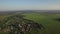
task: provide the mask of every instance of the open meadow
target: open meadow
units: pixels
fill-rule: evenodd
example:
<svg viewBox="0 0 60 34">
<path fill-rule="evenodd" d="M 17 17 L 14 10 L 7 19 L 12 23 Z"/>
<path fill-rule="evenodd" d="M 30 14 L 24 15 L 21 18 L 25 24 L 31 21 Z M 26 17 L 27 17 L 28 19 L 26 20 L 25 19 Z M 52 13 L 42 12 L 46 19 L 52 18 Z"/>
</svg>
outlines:
<svg viewBox="0 0 60 34">
<path fill-rule="evenodd" d="M 36 22 L 40 23 L 44 25 L 46 29 L 45 30 L 40 32 L 40 34 L 60 34 L 60 21 L 59 21 L 53 19 L 60 18 L 60 14 L 43 14 L 33 13 L 31 14 L 24 14 L 27 16 L 25 18 L 33 20 Z"/>
<path fill-rule="evenodd" d="M 22 14 L 26 17 L 23 17 L 26 19 L 33 20 L 33 21 L 43 25 L 45 28 L 45 29 L 40 30 L 36 33 L 41 34 L 60 34 L 60 21 L 56 20 L 54 20 L 60 18 L 60 14 L 46 14 L 34 13 L 28 13 L 30 14 L 27 13 Z M 3 21 L 7 19 L 6 18 L 12 15 L 1 15 L 0 18 L 0 33 L 3 34 L 9 34 L 6 32 L 4 33 L 4 31 L 8 30 L 5 28 L 3 28 L 3 32 L 1 29 L 1 27 L 6 27 L 5 25 L 7 24 L 4 24 L 8 22 Z M 11 19 L 12 19 L 12 18 L 11 17 Z M 3 25 L 4 26 L 2 26 L 2 25 Z"/>
</svg>

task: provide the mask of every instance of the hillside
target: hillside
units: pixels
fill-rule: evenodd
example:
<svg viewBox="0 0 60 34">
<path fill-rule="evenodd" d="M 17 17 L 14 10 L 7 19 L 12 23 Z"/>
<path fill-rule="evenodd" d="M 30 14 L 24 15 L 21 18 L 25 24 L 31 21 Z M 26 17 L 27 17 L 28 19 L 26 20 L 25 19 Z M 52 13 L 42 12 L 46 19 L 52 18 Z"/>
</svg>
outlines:
<svg viewBox="0 0 60 34">
<path fill-rule="evenodd" d="M 41 34 L 60 34 L 60 22 L 53 20 L 56 18 L 60 18 L 60 14 L 56 14 L 52 15 L 48 14 L 49 15 L 43 14 L 31 13 L 33 14 L 24 14 L 27 16 L 25 18 L 33 20 L 36 22 L 43 24 L 46 28 L 46 30 L 42 32 L 39 33 Z"/>
<path fill-rule="evenodd" d="M 46 13 L 41 13 L 42 14 L 34 12 L 34 13 L 16 13 L 11 15 L 11 14 L 10 15 L 0 15 L 0 27 L 2 27 L 3 30 L 2 31 L 0 31 L 2 33 L 4 34 L 4 33 L 8 33 L 8 32 L 4 32 L 6 30 L 6 31 L 11 31 L 8 29 L 5 28 L 8 24 L 7 23 L 12 24 L 12 23 L 16 25 L 18 25 L 16 24 L 16 21 L 17 23 L 22 23 L 22 22 L 20 22 L 21 20 L 26 21 L 26 19 L 28 19 L 28 21 L 27 22 L 29 23 L 32 20 L 33 22 L 36 22 L 36 23 L 41 24 L 45 27 L 45 29 L 41 30 L 38 31 L 37 33 L 39 34 L 60 34 L 60 21 L 58 21 L 53 19 L 57 19 L 57 18 L 60 18 L 60 14 L 46 14 Z M 22 18 L 20 14 L 22 14 L 24 16 L 24 19 L 21 19 Z M 14 15 L 16 15 L 15 17 Z M 7 18 L 9 19 L 7 20 Z M 16 30 L 19 31 L 19 30 Z M 34 31 L 31 31 L 34 32 Z M 26 34 L 27 34 L 27 31 Z M 17 17 L 19 17 L 17 18 Z M 4 25 L 2 26 L 2 25 Z M 16 14 L 17 14 L 17 15 Z M 11 17 L 10 17 L 11 16 Z M 6 20 L 7 20 L 7 21 Z M 9 21 L 8 21 L 9 20 Z M 6 23 L 6 24 L 5 23 Z M 7 25 L 6 25 L 7 24 Z M 5 28 L 5 29 L 4 29 Z M 36 30 L 35 30 L 36 31 Z"/>
</svg>

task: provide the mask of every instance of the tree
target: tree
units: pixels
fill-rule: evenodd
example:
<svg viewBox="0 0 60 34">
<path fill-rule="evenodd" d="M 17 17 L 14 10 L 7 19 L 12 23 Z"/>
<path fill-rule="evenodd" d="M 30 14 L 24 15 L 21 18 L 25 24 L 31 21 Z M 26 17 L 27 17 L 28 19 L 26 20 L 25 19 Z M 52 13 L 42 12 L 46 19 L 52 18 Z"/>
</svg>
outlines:
<svg viewBox="0 0 60 34">
<path fill-rule="evenodd" d="M 21 15 L 11 15 L 13 16 L 8 16 L 5 21 L 5 27 L 11 31 L 9 32 L 15 34 L 19 33 L 17 34 L 21 33 L 19 34 L 24 34 L 24 32 L 29 32 L 29 34 L 32 34 L 32 31 L 36 31 L 34 33 L 38 31 L 39 30 L 37 29 L 42 30 L 40 29 L 45 27 L 41 24 L 39 24 L 31 20 L 23 18 L 25 16 Z"/>
</svg>

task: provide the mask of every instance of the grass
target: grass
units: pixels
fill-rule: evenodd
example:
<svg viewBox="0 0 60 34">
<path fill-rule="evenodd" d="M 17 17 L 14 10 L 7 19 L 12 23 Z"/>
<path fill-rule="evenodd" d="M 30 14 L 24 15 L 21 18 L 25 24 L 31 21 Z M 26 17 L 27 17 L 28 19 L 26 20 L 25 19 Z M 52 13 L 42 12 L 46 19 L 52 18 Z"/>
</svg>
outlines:
<svg viewBox="0 0 60 34">
<path fill-rule="evenodd" d="M 44 30 L 38 30 L 40 31 L 36 33 L 40 34 L 60 34 L 60 22 L 56 21 L 55 21 L 52 19 L 59 18 L 60 18 L 60 14 L 44 14 L 34 13 L 30 13 L 28 14 L 23 14 L 26 16 L 24 18 L 32 20 L 38 23 L 43 24 L 46 29 Z M 7 16 L 0 16 L 0 21 L 4 20 Z M 1 26 L 3 23 L 0 23 Z M 33 30 L 33 32 L 34 32 L 34 31 Z"/>
<path fill-rule="evenodd" d="M 30 14 L 23 14 L 27 16 L 25 18 L 27 19 L 34 20 L 34 21 L 42 24 L 47 28 L 43 31 L 39 31 L 39 34 L 60 34 L 60 22 L 52 20 L 55 18 L 60 18 L 60 14 L 40 14 L 36 13 L 32 13 Z"/>
</svg>

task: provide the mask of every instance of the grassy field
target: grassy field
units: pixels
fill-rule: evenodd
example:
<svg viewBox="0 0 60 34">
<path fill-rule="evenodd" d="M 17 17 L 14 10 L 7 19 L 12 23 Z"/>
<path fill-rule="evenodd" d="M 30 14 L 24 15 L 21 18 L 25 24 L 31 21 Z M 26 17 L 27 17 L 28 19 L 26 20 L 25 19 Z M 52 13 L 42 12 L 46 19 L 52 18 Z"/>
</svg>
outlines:
<svg viewBox="0 0 60 34">
<path fill-rule="evenodd" d="M 60 22 L 53 20 L 56 18 L 60 18 L 60 14 L 44 14 L 34 13 L 31 13 L 27 14 L 23 14 L 26 16 L 24 18 L 32 20 L 38 23 L 43 24 L 43 26 L 46 28 L 43 30 L 39 30 L 38 34 L 60 34 Z M 4 20 L 7 16 L 0 16 L 0 21 Z M 0 23 L 0 27 L 2 24 L 4 23 Z"/>
<path fill-rule="evenodd" d="M 23 14 L 27 16 L 25 18 L 32 20 L 34 20 L 34 21 L 44 25 L 46 29 L 44 30 L 39 32 L 38 34 L 60 34 L 60 22 L 53 20 L 56 18 L 60 18 L 60 14 L 40 14 L 36 13 L 33 13 L 29 14 Z"/>
</svg>

